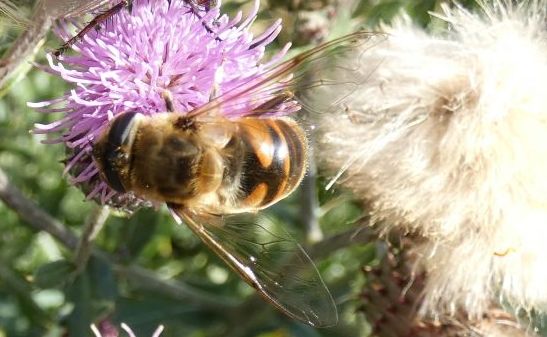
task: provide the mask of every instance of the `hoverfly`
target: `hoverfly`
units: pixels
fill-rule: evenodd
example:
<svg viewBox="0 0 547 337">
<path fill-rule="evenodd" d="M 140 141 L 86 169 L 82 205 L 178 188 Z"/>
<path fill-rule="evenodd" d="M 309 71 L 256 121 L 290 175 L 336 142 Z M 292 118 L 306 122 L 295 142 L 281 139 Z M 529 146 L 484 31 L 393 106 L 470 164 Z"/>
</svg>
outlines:
<svg viewBox="0 0 547 337">
<path fill-rule="evenodd" d="M 93 154 L 104 181 L 117 192 L 131 192 L 144 199 L 167 204 L 177 222 L 186 224 L 213 251 L 273 305 L 289 316 L 314 326 L 322 327 L 337 324 L 337 314 L 334 302 L 312 261 L 299 244 L 285 234 L 275 233 L 261 226 L 257 212 L 288 196 L 299 184 L 306 171 L 307 155 L 306 133 L 296 122 L 287 117 L 270 117 L 280 106 L 296 97 L 308 109 L 320 111 L 336 108 L 345 97 L 351 93 L 368 74 L 355 75 L 359 68 L 342 66 L 340 61 L 350 56 L 356 58 L 358 64 L 362 52 L 383 40 L 383 35 L 366 32 L 357 32 L 319 46 L 282 63 L 258 77 L 213 99 L 208 103 L 185 114 L 174 111 L 171 93 L 164 92 L 166 112 L 146 117 L 138 111 L 128 111 L 115 117 L 95 143 Z M 311 97 L 315 90 L 340 89 L 340 97 L 326 107 L 316 105 Z M 256 102 L 256 106 L 241 117 L 232 119 L 224 116 L 223 109 L 248 108 L 250 102 Z M 348 82 L 329 80 L 329 71 L 340 78 L 340 73 L 348 73 Z M 323 75 L 318 79 L 309 78 L 316 71 Z M 279 259 L 287 261 L 279 267 L 275 267 Z"/>
<path fill-rule="evenodd" d="M 177 222 L 184 223 L 214 252 L 270 303 L 289 316 L 316 327 L 333 326 L 337 321 L 336 305 L 312 261 L 299 244 L 285 234 L 279 234 L 262 227 L 257 212 L 284 198 L 294 191 L 305 174 L 308 154 L 306 134 L 300 125 L 288 117 L 272 117 L 282 104 L 286 104 L 295 98 L 309 110 L 322 111 L 339 108 L 340 102 L 367 78 L 369 74 L 359 74 L 358 61 L 365 50 L 384 40 L 383 35 L 369 32 L 357 32 L 319 46 L 282 63 L 259 76 L 211 100 L 206 104 L 187 113 L 175 112 L 172 95 L 167 91 L 163 92 L 167 112 L 146 116 L 137 110 L 125 112 L 114 117 L 93 146 L 93 156 L 103 180 L 113 189 L 121 193 L 130 192 L 143 199 L 166 204 Z M 310 95 L 323 89 L 330 90 L 339 89 L 340 96 L 326 106 L 316 105 Z M 245 117 L 229 118 L 222 112 L 229 108 L 231 112 L 240 108 Z M 349 56 L 353 58 L 349 66 L 342 65 Z M 347 82 L 338 80 L 341 75 L 347 74 Z M 318 79 L 309 76 L 317 73 L 322 76 Z"/>
<path fill-rule="evenodd" d="M 131 10 L 133 0 L 120 0 L 119 2 L 108 9 L 103 11 L 98 14 L 75 35 L 62 44 L 63 45 L 53 52 L 54 56 L 58 57 L 72 47 L 75 43 L 83 38 L 87 33 L 93 29 L 98 29 L 100 25 L 108 21 L 111 17 L 115 15 L 125 8 Z M 71 0 L 65 2 L 62 16 L 55 16 L 60 19 L 70 17 L 74 17 L 88 13 L 101 7 L 112 0 L 93 0 L 87 1 L 75 0 Z M 215 4 L 212 0 L 182 0 L 187 2 L 194 12 L 197 12 L 203 10 L 207 10 L 210 6 Z M 58 1 L 54 0 L 44 0 L 46 8 L 50 7 L 55 8 L 59 7 Z M 168 0 L 169 4 L 172 0 Z"/>
</svg>

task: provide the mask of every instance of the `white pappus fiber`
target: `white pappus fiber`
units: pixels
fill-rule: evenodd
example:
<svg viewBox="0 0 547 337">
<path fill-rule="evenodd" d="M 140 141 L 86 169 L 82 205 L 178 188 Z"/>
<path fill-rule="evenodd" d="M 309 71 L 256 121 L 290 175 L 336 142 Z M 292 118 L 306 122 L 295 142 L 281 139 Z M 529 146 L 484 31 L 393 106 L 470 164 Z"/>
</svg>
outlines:
<svg viewBox="0 0 547 337">
<path fill-rule="evenodd" d="M 501 0 L 481 4 L 482 10 L 474 14 L 456 5 L 443 7 L 444 13 L 440 17 L 448 23 L 448 30 L 433 36 L 414 26 L 406 18 L 384 29 L 387 33 L 384 41 L 362 49 L 345 69 L 354 71 L 360 80 L 358 89 L 340 103 L 342 114 L 319 114 L 317 143 L 320 163 L 334 172 L 344 171 L 338 182 L 351 188 L 370 207 L 375 223 L 384 231 L 396 229 L 403 233 L 413 232 L 426 239 L 418 248 L 421 263 L 428 274 L 421 313 L 437 315 L 452 314 L 462 309 L 474 316 L 481 315 L 492 301 L 504 300 L 519 309 L 547 309 L 547 0 L 521 2 L 517 5 Z M 328 105 L 329 89 L 319 93 Z"/>
</svg>

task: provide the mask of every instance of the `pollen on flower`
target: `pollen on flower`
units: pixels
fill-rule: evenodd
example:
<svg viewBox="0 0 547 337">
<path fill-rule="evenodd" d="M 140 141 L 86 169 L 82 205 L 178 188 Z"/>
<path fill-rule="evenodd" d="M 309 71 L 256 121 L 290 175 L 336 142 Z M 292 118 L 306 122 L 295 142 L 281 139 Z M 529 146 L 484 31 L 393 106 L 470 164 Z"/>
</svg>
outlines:
<svg viewBox="0 0 547 337">
<path fill-rule="evenodd" d="M 260 75 L 282 57 L 285 49 L 268 62 L 261 63 L 266 46 L 277 36 L 281 28 L 280 20 L 276 22 L 256 38 L 249 30 L 258 13 L 259 0 L 245 20 L 240 12 L 232 19 L 220 13 L 220 2 L 213 8 L 209 8 L 189 5 L 187 1 L 148 0 L 134 0 L 131 11 L 123 9 L 97 30 L 92 30 L 73 46 L 75 52 L 65 54 L 58 60 L 47 54 L 49 66 L 41 66 L 44 70 L 56 75 L 68 82 L 74 84 L 74 88 L 61 97 L 49 101 L 28 104 L 43 113 L 62 113 L 59 120 L 48 125 L 36 124 L 34 133 L 50 135 L 43 143 L 64 143 L 67 154 L 65 173 L 69 174 L 71 181 L 85 192 L 88 198 L 119 207 L 129 208 L 142 202 L 129 194 L 120 194 L 112 190 L 100 178 L 98 169 L 92 158 L 92 146 L 112 118 L 121 113 L 129 111 L 137 111 L 146 116 L 167 110 L 162 95 L 166 90 L 172 94 L 175 112 L 185 113 L 201 106 L 212 98 L 230 90 Z M 70 39 L 66 21 L 57 30 L 57 34 L 64 40 Z M 245 109 L 227 108 L 220 113 L 233 117 L 240 115 Z M 279 110 L 280 114 L 288 113 L 293 107 L 288 103 L 287 111 Z M 247 104 L 259 104 L 251 101 Z"/>
</svg>

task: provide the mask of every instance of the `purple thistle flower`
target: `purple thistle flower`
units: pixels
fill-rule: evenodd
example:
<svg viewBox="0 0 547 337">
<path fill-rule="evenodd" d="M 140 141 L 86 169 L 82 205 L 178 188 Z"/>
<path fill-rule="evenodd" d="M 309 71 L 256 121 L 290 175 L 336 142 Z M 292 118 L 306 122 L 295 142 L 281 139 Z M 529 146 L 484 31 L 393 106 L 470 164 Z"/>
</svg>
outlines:
<svg viewBox="0 0 547 337">
<path fill-rule="evenodd" d="M 118 114 L 132 110 L 148 115 L 166 111 L 165 102 L 161 94 L 167 89 L 173 96 L 175 110 L 181 113 L 188 112 L 207 103 L 210 99 L 255 79 L 269 69 L 284 55 L 285 49 L 264 65 L 259 63 L 264 54 L 265 46 L 277 36 L 281 28 L 280 19 L 259 36 L 255 37 L 248 31 L 257 14 L 260 1 L 256 0 L 253 11 L 243 22 L 241 13 L 231 20 L 225 15 L 220 14 L 219 5 L 208 10 L 198 9 L 181 0 L 172 0 L 170 4 L 167 0 L 134 0 L 131 12 L 124 9 L 98 30 L 93 30 L 73 46 L 76 54 L 63 56 L 59 62 L 48 54 L 49 67 L 41 67 L 45 70 L 75 84 L 74 88 L 58 99 L 28 105 L 44 113 L 64 113 L 63 117 L 57 121 L 46 125 L 36 124 L 34 132 L 42 134 L 61 134 L 57 138 L 49 139 L 43 143 L 65 143 L 68 155 L 65 172 L 71 176 L 71 182 L 81 188 L 89 198 L 129 210 L 142 202 L 131 195 L 121 195 L 109 188 L 100 178 L 98 169 L 92 158 L 92 146 L 110 120 Z M 247 102 L 240 100 L 230 108 L 221 110 L 228 117 L 238 117 L 261 102 L 255 98 Z M 70 38 L 66 25 L 62 25 L 56 33 L 65 40 Z M 287 104 L 278 113 L 285 114 L 295 110 L 295 105 Z"/>
</svg>

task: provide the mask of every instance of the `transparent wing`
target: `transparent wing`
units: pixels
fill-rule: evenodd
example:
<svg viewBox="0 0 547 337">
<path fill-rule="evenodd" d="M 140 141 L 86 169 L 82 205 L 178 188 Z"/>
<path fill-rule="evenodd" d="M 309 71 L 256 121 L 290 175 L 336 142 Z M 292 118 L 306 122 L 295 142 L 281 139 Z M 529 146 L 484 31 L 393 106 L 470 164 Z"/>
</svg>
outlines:
<svg viewBox="0 0 547 337">
<path fill-rule="evenodd" d="M 43 7 L 50 16 L 54 18 L 64 18 L 75 17 L 80 16 L 86 14 L 99 7 L 108 3 L 114 5 L 117 1 L 107 0 L 42 0 Z"/>
<path fill-rule="evenodd" d="M 40 0 L 40 6 L 39 10 L 41 15 L 57 19 L 81 16 L 109 3 L 115 3 L 111 0 Z M 3 16 L 9 18 L 12 24 L 21 27 L 27 27 L 32 26 L 34 22 L 25 17 L 18 6 L 12 0 L 0 0 L 0 17 Z"/>
<path fill-rule="evenodd" d="M 302 247 L 285 233 L 279 233 L 261 226 L 259 216 L 252 214 L 245 214 L 220 217 L 212 216 L 200 216 L 188 210 L 171 206 L 172 213 L 179 222 L 184 222 L 197 235 L 219 256 L 249 284 L 254 288 L 268 301 L 280 310 L 289 316 L 313 326 L 324 327 L 335 325 L 338 319 L 336 308 L 332 297 L 313 263 Z"/>
<path fill-rule="evenodd" d="M 298 104 L 310 112 L 319 113 L 331 112 L 343 109 L 343 102 L 348 97 L 365 81 L 376 68 L 374 65 L 363 66 L 366 51 L 387 40 L 386 35 L 382 33 L 359 31 L 325 43 L 298 55 L 268 70 L 245 83 L 225 93 L 189 113 L 189 117 L 212 112 L 223 116 L 262 115 L 266 116 L 278 113 L 282 104 Z M 316 99 L 325 95 L 327 93 L 328 101 Z M 378 67 L 382 60 L 377 60 Z M 365 62 L 372 62 L 369 58 Z"/>
<path fill-rule="evenodd" d="M 10 20 L 9 25 L 20 27 L 25 27 L 30 26 L 31 22 L 25 16 L 17 6 L 16 4 L 9 0 L 0 0 L 0 20 L 3 25 L 8 25 L 7 20 L 3 20 L 6 18 Z"/>
</svg>

